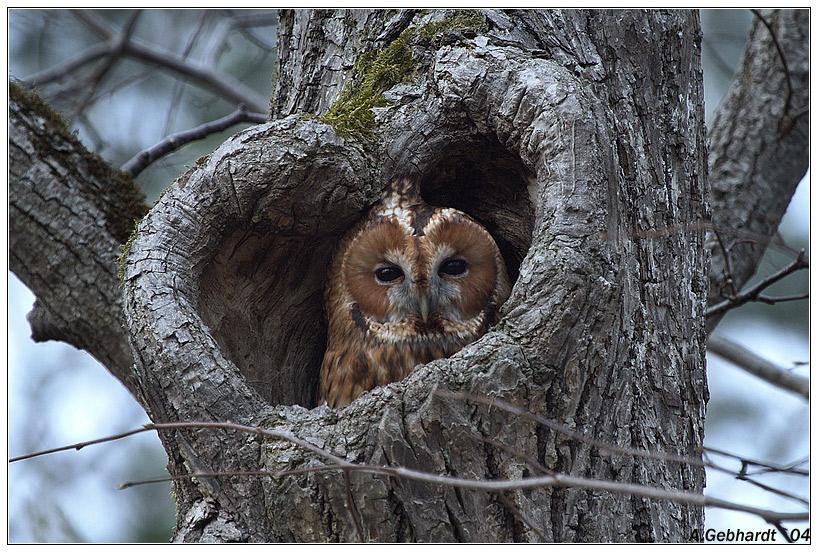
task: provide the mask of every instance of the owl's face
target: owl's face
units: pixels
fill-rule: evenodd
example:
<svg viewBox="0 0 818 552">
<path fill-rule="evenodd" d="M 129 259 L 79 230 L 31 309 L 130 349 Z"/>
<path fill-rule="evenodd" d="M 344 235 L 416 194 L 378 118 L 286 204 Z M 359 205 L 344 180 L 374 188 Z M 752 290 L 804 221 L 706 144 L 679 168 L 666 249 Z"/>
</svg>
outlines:
<svg viewBox="0 0 818 552">
<path fill-rule="evenodd" d="M 382 341 L 405 341 L 453 338 L 458 340 L 470 335 L 481 334 L 493 320 L 494 311 L 508 296 L 509 286 L 504 264 L 494 240 L 482 226 L 460 211 L 449 208 L 434 208 L 424 203 L 413 188 L 396 190 L 372 211 L 358 234 L 350 243 L 341 268 L 343 280 L 355 321 Z"/>
<path fill-rule="evenodd" d="M 482 226 L 460 211 L 429 206 L 418 196 L 416 179 L 398 179 L 393 184 L 390 194 L 370 211 L 369 215 L 343 239 L 330 267 L 326 303 L 329 326 L 327 349 L 321 366 L 319 400 L 333 407 L 345 406 L 366 390 L 402 379 L 418 365 L 452 355 L 484 334 L 494 321 L 496 311 L 507 299 L 510 289 L 504 262 L 492 237 Z"/>
</svg>

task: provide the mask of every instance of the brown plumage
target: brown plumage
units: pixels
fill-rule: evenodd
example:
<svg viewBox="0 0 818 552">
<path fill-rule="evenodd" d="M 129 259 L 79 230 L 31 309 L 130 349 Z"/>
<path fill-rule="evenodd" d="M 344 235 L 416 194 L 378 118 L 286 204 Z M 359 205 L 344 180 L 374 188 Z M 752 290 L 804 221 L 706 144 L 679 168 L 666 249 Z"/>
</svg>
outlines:
<svg viewBox="0 0 818 552">
<path fill-rule="evenodd" d="M 503 259 L 492 237 L 483 227 L 465 214 L 455 209 L 430 207 L 420 198 L 415 178 L 404 178 L 394 181 L 388 195 L 354 228 L 341 241 L 331 265 L 325 299 L 329 328 L 328 344 L 321 368 L 319 402 L 335 407 L 345 406 L 370 389 L 402 379 L 417 365 L 450 356 L 483 335 L 494 321 L 495 313 L 508 297 L 510 287 Z"/>
</svg>

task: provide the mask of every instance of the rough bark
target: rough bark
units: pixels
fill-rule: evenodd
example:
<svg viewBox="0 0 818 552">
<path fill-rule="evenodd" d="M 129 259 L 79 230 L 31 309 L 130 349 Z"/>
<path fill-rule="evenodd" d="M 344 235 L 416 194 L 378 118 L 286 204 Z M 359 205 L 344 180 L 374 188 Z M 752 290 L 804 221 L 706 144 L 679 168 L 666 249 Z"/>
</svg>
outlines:
<svg viewBox="0 0 818 552">
<path fill-rule="evenodd" d="M 502 398 L 569 423 L 577 430 L 618 445 L 700 455 L 705 401 L 703 311 L 707 289 L 703 233 L 665 230 L 701 226 L 706 190 L 697 17 L 691 12 L 486 12 L 484 28 L 431 27 L 441 30 L 425 40 L 421 30 L 454 14 L 351 12 L 285 14 L 281 45 L 294 41 L 289 32 L 319 40 L 286 66 L 276 98 L 292 115 L 236 135 L 173 186 L 141 224 L 126 266 L 125 307 L 140 382 L 153 420 L 233 420 L 289 430 L 349 461 L 402 466 L 475 478 L 518 478 L 528 472 L 524 461 L 484 441 L 491 438 L 562 473 L 702 492 L 703 469 L 652 461 L 598 456 L 594 450 L 495 411 L 434 396 L 433 390 L 443 388 Z M 431 201 L 452 204 L 481 220 L 499 239 L 518 278 L 500 322 L 489 334 L 453 357 L 418 368 L 404 381 L 372 392 L 342 411 L 309 407 L 321 350 L 320 275 L 340 234 L 372 203 L 392 176 L 408 170 L 424 175 L 423 191 Z M 686 540 L 702 523 L 701 508 L 568 488 L 509 493 L 512 509 L 492 495 L 352 474 L 352 505 L 339 475 L 310 474 L 278 480 L 237 478 L 179 483 L 177 494 L 183 511 L 179 539 L 200 539 L 213 522 L 222 536 L 225 515 L 242 540 L 356 540 L 355 515 L 367 540 L 537 540 L 537 534 L 514 519 L 514 508 L 538 525 L 548 540 Z M 305 106 L 326 109 L 339 89 L 340 75 L 321 58 L 355 59 L 373 44 L 368 40 L 343 42 L 359 28 L 386 46 L 411 25 L 419 30 L 409 44 L 415 61 L 411 78 L 387 92 L 392 105 L 378 109 L 373 137 L 363 143 L 339 136 L 331 126 L 301 115 Z M 173 474 L 191 470 L 292 469 L 316 463 L 312 454 L 281 442 L 259 443 L 256 437 L 197 432 L 165 436 Z M 186 513 L 200 510 L 210 504 L 210 519 L 185 525 Z M 246 381 L 267 376 L 257 393 Z M 266 357 L 247 352 L 272 343 Z"/>
<path fill-rule="evenodd" d="M 102 160 L 87 151 L 66 128 L 61 119 L 35 96 L 11 83 L 9 103 L 9 148 L 10 268 L 36 295 L 35 307 L 28 316 L 34 341 L 60 340 L 87 351 L 105 366 L 133 393 L 136 388 L 131 369 L 132 358 L 121 308 L 121 289 L 116 276 L 116 261 L 120 248 L 137 220 L 147 211 L 143 197 L 129 177 L 112 169 Z"/>
<path fill-rule="evenodd" d="M 760 14 L 770 24 L 772 32 L 756 17 L 744 55 L 740 71 L 732 83 L 716 115 L 709 137 L 709 152 L 712 222 L 725 247 L 730 249 L 731 270 L 727 270 L 722 249 L 713 235 L 709 242 L 712 258 L 710 290 L 710 302 L 715 303 L 731 292 L 730 277 L 737 290 L 752 277 L 783 216 L 799 182 L 807 170 L 809 162 L 809 47 L 809 9 L 795 10 L 760 10 Z M 722 316 L 713 316 L 708 321 L 708 332 L 715 328 Z M 781 47 L 781 53 L 775 46 L 773 34 Z"/>
<path fill-rule="evenodd" d="M 484 11 L 485 27 L 437 26 L 431 38 L 410 41 L 415 64 L 410 78 L 383 94 L 392 104 L 378 109 L 374 136 L 361 143 L 304 114 L 327 112 L 362 53 L 392 44 L 409 27 L 448 20 L 452 11 L 349 11 L 284 12 L 281 27 L 281 80 L 272 102 L 274 122 L 239 133 L 175 183 L 140 226 L 126 266 L 125 305 L 141 400 L 154 420 L 234 421 L 286 429 L 350 461 L 398 465 L 474 478 L 520 478 L 529 470 L 517 457 L 484 442 L 490 439 L 529 455 L 558 472 L 701 492 L 704 471 L 694 467 L 598 455 L 595 450 L 494 410 L 437 397 L 431 392 L 440 388 L 498 397 L 567 423 L 597 439 L 621 445 L 699 455 L 706 393 L 703 362 L 707 270 L 703 234 L 706 188 L 696 14 L 685 12 Z M 420 367 L 404 381 L 372 392 L 342 411 L 311 407 L 323 337 L 320 297 L 324 270 L 336 239 L 377 199 L 389 177 L 408 170 L 421 174 L 428 201 L 462 208 L 483 222 L 496 237 L 517 281 L 500 323 L 489 334 L 454 357 Z M 357 540 L 353 514 L 371 540 L 537 540 L 539 536 L 514 517 L 513 508 L 535 522 L 548 540 L 687 540 L 703 521 L 700 508 L 576 489 L 543 489 L 498 496 L 352 473 L 352 505 L 340 474 L 312 474 L 278 480 L 241 477 L 201 478 L 177 482 L 177 541 Z M 309 466 L 318 460 L 290 444 L 201 429 L 162 434 L 172 473 Z M 113 298 L 109 328 L 87 328 L 122 351 L 122 335 L 107 335 L 120 312 Z M 100 286 L 116 283 L 111 254 L 104 269 L 92 268 Z M 30 230 L 12 223 L 12 251 L 24 249 L 13 234 Z M 95 302 L 83 294 L 80 309 L 93 316 Z M 32 277 L 27 282 L 39 297 L 48 287 Z M 33 198 L 20 194 L 20 212 L 31 211 Z M 42 260 L 30 259 L 30 272 L 42 274 Z M 90 218 L 100 228 L 107 219 L 104 211 Z M 12 190 L 25 181 L 12 171 Z M 66 308 L 61 298 L 51 303 L 58 313 Z M 52 238 L 37 234 L 30 248 Z M 78 241 L 82 253 L 95 242 Z"/>
</svg>

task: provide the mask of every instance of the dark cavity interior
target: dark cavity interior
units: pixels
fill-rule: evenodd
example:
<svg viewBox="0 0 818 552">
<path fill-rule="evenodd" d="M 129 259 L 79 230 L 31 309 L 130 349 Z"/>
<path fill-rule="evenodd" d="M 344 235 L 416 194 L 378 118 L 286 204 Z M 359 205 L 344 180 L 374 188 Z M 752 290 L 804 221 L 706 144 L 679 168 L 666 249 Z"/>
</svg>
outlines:
<svg viewBox="0 0 818 552">
<path fill-rule="evenodd" d="M 275 213 L 270 211 L 255 225 L 233 229 L 203 274 L 199 310 L 225 355 L 236 364 L 252 386 L 271 404 L 297 404 L 310 408 L 316 405 L 319 371 L 325 348 L 327 331 L 323 308 L 323 293 L 332 254 L 341 236 L 357 222 L 347 215 L 325 221 L 317 236 L 299 232 L 281 232 Z M 521 263 L 529 247 L 533 220 L 533 209 L 527 190 L 530 176 L 521 162 L 497 143 L 480 139 L 450 145 L 425 167 L 421 167 L 421 194 L 430 205 L 452 207 L 464 211 L 485 226 L 494 237 L 506 261 L 510 279 L 516 281 Z M 358 219 L 367 213 L 362 209 Z"/>
<path fill-rule="evenodd" d="M 425 170 L 421 182 L 421 193 L 426 202 L 432 205 L 450 207 L 463 211 L 482 224 L 493 236 L 504 258 L 511 281 L 516 281 L 521 263 L 529 248 L 534 218 L 534 210 L 528 192 L 528 184 L 533 178 L 519 159 L 510 153 L 498 143 L 485 139 L 452 144 Z"/>
</svg>

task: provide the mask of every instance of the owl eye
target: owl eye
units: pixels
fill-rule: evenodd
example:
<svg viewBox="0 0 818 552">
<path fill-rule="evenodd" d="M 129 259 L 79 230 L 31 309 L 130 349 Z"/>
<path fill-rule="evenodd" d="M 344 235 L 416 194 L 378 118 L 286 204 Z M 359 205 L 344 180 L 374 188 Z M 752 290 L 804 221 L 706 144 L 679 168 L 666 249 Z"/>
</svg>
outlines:
<svg viewBox="0 0 818 552">
<path fill-rule="evenodd" d="M 388 283 L 393 282 L 404 276 L 403 275 L 403 271 L 399 268 L 395 266 L 385 266 L 387 267 L 382 267 L 375 270 L 375 275 L 377 280 L 381 283 Z"/>
<path fill-rule="evenodd" d="M 458 276 L 464 274 L 467 269 L 467 264 L 465 260 L 459 259 L 449 259 L 441 264 L 438 271 L 440 275 Z"/>
</svg>

